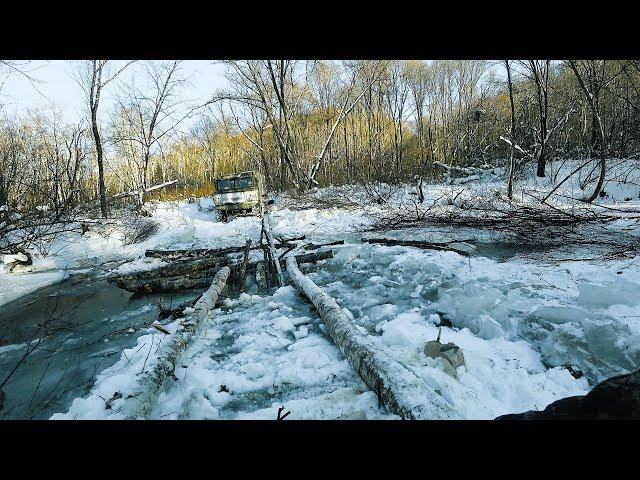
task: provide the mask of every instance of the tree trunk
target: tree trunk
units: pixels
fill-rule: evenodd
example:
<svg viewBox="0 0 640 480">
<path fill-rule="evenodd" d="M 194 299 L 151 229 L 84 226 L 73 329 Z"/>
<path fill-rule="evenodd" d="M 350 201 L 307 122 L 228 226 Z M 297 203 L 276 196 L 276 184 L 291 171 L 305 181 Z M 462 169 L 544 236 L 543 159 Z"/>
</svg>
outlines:
<svg viewBox="0 0 640 480">
<path fill-rule="evenodd" d="M 605 139 L 604 129 L 598 109 L 596 101 L 593 94 L 586 86 L 583 79 L 578 70 L 574 60 L 569 60 L 569 64 L 575 75 L 582 90 L 586 97 L 592 113 L 593 119 L 595 119 L 600 142 L 600 172 L 598 182 L 591 196 L 587 197 L 582 201 L 589 203 L 593 202 L 598 196 L 603 186 L 606 174 Z"/>
<path fill-rule="evenodd" d="M 417 375 L 383 351 L 357 329 L 334 300 L 307 277 L 301 273 L 294 257 L 287 257 L 287 270 L 294 284 L 316 308 L 319 314 L 324 321 L 329 335 L 368 387 L 375 392 L 379 400 L 389 411 L 398 415 L 403 419 L 458 418 L 458 414 L 453 409 L 443 398 L 429 387 Z"/>
<path fill-rule="evenodd" d="M 265 262 L 254 262 L 250 263 L 245 261 L 234 263 L 229 259 L 215 257 L 196 260 L 192 259 L 175 262 L 166 266 L 150 271 L 137 272 L 133 274 L 114 277 L 110 280 L 116 283 L 118 287 L 130 292 L 141 294 L 168 292 L 174 292 L 186 289 L 204 288 L 210 284 L 212 279 L 220 268 L 230 267 L 234 280 L 242 287 L 244 283 L 241 279 L 248 274 L 256 274 L 259 264 Z M 320 251 L 322 252 L 295 255 L 296 260 L 300 263 L 312 263 L 333 257 L 333 250 Z M 280 259 L 278 263 L 280 267 L 284 267 L 286 263 L 285 259 Z M 243 247 L 247 253 L 247 247 Z M 248 254 L 244 257 L 248 260 Z"/>
<path fill-rule="evenodd" d="M 511 139 L 510 156 L 508 172 L 508 198 L 511 199 L 513 195 L 513 186 L 515 175 L 515 146 L 516 142 L 515 137 L 515 111 L 513 95 L 513 88 L 510 65 L 508 59 L 505 62 L 507 73 L 511 115 L 510 133 Z"/>
<path fill-rule="evenodd" d="M 94 107 L 91 108 L 91 113 L 92 131 L 96 149 L 96 155 L 98 167 L 98 175 L 99 197 L 102 217 L 106 219 L 108 216 L 108 209 L 106 195 L 106 190 L 104 174 L 103 157 L 103 152 L 102 145 L 97 123 L 97 102 Z"/>
<path fill-rule="evenodd" d="M 171 334 L 158 354 L 156 362 L 145 370 L 141 379 L 138 384 L 138 392 L 130 392 L 129 394 L 127 418 L 134 419 L 146 417 L 152 409 L 167 377 L 174 374 L 177 360 L 187 347 L 196 330 L 214 307 L 230 273 L 229 267 L 223 267 L 215 276 L 209 288 L 196 303 L 193 308 L 193 313 L 187 315 L 175 333 Z"/>
</svg>

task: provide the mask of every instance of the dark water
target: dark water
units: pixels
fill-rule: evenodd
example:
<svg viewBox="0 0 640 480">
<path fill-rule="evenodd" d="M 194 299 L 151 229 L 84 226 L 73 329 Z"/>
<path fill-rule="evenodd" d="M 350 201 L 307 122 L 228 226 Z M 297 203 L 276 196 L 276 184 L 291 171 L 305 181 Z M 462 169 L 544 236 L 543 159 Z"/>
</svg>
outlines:
<svg viewBox="0 0 640 480">
<path fill-rule="evenodd" d="M 120 358 L 122 350 L 134 346 L 138 337 L 148 329 L 148 325 L 158 318 L 160 306 L 175 308 L 184 302 L 194 298 L 201 292 L 191 291 L 178 294 L 150 295 L 137 298 L 103 279 L 88 274 L 78 274 L 56 284 L 48 286 L 0 307 L 0 382 L 1 384 L 26 353 L 28 345 L 35 347 L 4 386 L 5 400 L 0 415 L 0 419 L 49 418 L 53 413 L 66 411 L 74 398 L 86 395 L 93 384 L 95 375 L 116 362 Z"/>
</svg>

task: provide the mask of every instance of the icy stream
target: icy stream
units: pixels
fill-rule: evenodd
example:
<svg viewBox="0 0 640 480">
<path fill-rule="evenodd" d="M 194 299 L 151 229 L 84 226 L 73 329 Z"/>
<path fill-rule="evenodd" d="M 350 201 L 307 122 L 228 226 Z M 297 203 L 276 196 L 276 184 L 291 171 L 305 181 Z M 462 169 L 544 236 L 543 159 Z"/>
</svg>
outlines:
<svg viewBox="0 0 640 480">
<path fill-rule="evenodd" d="M 118 361 L 123 349 L 133 346 L 139 336 L 149 331 L 147 325 L 158 318 L 158 308 L 160 301 L 166 307 L 175 306 L 199 294 L 191 292 L 179 295 L 156 295 L 138 298 L 97 276 L 97 272 L 72 275 L 66 280 L 43 288 L 0 307 L 0 383 L 8 375 L 24 354 L 31 338 L 34 346 L 42 338 L 37 348 L 16 371 L 8 383 L 3 387 L 6 397 L 4 408 L 0 411 L 0 418 L 22 419 L 27 418 L 49 418 L 53 412 L 68 408 L 72 400 L 89 392 L 96 374 Z M 48 324 L 48 335 L 38 332 L 38 324 Z"/>
</svg>

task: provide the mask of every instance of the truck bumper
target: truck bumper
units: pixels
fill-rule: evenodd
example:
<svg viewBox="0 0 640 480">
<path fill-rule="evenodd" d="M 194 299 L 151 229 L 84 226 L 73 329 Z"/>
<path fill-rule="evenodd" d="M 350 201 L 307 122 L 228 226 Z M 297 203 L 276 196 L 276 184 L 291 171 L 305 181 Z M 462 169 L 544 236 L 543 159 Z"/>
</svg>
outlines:
<svg viewBox="0 0 640 480">
<path fill-rule="evenodd" d="M 216 204 L 216 209 L 221 211 L 230 212 L 245 210 L 251 210 L 256 206 L 258 202 L 243 202 L 241 203 L 234 203 L 220 204 Z"/>
</svg>

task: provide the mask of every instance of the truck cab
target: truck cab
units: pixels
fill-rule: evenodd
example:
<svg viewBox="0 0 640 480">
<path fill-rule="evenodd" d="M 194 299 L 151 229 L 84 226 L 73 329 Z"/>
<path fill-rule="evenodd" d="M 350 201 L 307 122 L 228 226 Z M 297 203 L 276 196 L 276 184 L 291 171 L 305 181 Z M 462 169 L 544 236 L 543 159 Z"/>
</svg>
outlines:
<svg viewBox="0 0 640 480">
<path fill-rule="evenodd" d="M 260 172 L 248 171 L 224 176 L 219 178 L 214 181 L 213 199 L 217 209 L 223 222 L 227 221 L 229 216 L 235 214 L 246 214 L 259 212 L 260 204 L 265 194 L 264 180 Z"/>
</svg>

